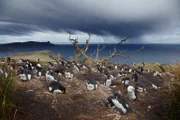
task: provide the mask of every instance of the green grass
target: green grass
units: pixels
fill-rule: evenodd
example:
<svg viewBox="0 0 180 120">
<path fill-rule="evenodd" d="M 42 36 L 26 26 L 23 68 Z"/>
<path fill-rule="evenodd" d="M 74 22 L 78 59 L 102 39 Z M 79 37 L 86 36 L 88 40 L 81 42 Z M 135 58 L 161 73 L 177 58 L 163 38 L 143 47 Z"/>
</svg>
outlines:
<svg viewBox="0 0 180 120">
<path fill-rule="evenodd" d="M 172 67 L 176 66 L 173 64 L 169 64 L 154 62 L 145 62 L 144 65 L 145 63 L 144 69 L 148 69 L 153 71 L 156 70 L 163 72 L 163 70 L 172 71 Z M 132 66 L 136 68 L 139 66 L 142 66 L 142 63 L 137 63 Z"/>
<path fill-rule="evenodd" d="M 11 118 L 9 113 L 10 113 L 11 108 L 13 108 L 12 99 L 12 95 L 15 89 L 15 84 L 13 78 L 13 72 L 10 70 L 8 68 L 6 64 L 2 64 L 4 65 L 0 65 L 0 67 L 6 69 L 8 72 L 8 77 L 5 76 L 5 74 L 1 74 L 0 77 L 0 120 L 9 120 Z"/>
<path fill-rule="evenodd" d="M 20 58 L 24 59 L 28 59 L 34 61 L 38 58 L 40 58 L 40 61 L 53 61 L 53 59 L 49 56 L 51 56 L 56 59 L 58 54 L 52 51 L 48 50 L 41 50 L 43 51 L 38 51 L 26 52 L 22 52 L 16 53 L 12 55 L 11 56 L 10 54 L 11 58 L 16 59 L 20 59 Z"/>
</svg>

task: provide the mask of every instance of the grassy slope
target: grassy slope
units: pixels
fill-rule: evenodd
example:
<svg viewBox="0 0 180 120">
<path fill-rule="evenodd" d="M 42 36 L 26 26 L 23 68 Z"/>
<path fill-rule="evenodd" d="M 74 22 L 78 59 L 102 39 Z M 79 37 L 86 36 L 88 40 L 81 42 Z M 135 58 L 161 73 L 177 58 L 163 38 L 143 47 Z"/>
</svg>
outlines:
<svg viewBox="0 0 180 120">
<path fill-rule="evenodd" d="M 52 61 L 54 60 L 50 57 L 51 56 L 49 55 L 54 56 L 52 57 L 56 59 L 57 57 L 57 53 L 54 52 L 49 50 L 41 50 L 43 51 L 38 51 L 28 52 L 24 52 L 16 53 L 10 56 L 14 59 L 20 59 L 18 58 L 33 60 L 37 60 L 35 59 L 40 58 L 41 61 Z"/>
<path fill-rule="evenodd" d="M 162 68 L 165 70 L 171 71 L 172 69 L 172 67 L 176 66 L 173 64 L 167 64 L 155 62 L 145 62 L 145 66 L 144 69 L 148 69 L 153 71 L 154 70 L 162 71 Z M 138 64 L 134 64 L 133 67 L 137 68 L 138 66 L 142 66 L 142 63 L 136 63 Z"/>
<path fill-rule="evenodd" d="M 57 57 L 57 53 L 55 53 L 51 51 L 47 50 L 42 50 L 44 51 L 37 51 L 29 52 L 25 52 L 17 53 L 11 56 L 13 58 L 17 59 L 21 58 L 25 59 L 36 60 L 38 58 L 42 59 L 40 60 L 43 61 L 52 61 L 51 57 L 48 56 L 51 55 L 52 55 L 54 59 L 55 58 Z M 145 69 L 156 70 L 154 69 L 159 70 L 161 70 L 159 66 L 161 66 L 165 69 L 168 68 L 166 69 L 171 68 L 169 67 L 174 65 L 165 64 L 161 63 L 145 63 Z M 69 94 L 65 96 L 63 96 L 64 97 L 68 97 L 65 100 L 68 98 L 71 97 L 73 98 L 76 94 L 74 95 L 74 94 L 72 91 L 73 95 L 73 96 L 68 96 Z M 138 63 L 133 67 L 141 66 L 143 66 L 139 63 Z M 87 106 L 87 103 L 86 105 L 82 105 L 83 107 L 87 109 L 87 108 L 83 106 Z M 64 100 L 65 99 L 60 99 L 62 96 L 60 96 L 59 97 L 60 100 Z M 61 108 L 66 108 L 65 106 L 61 106 Z M 31 90 L 34 86 L 30 86 Z M 45 92 L 43 91 L 42 95 L 47 96 L 43 94 Z M 33 82 L 36 83 L 37 86 L 37 81 Z M 72 107 L 74 107 L 74 104 L 72 104 Z M 70 87 L 68 90 L 72 90 L 71 89 Z M 24 85 L 24 83 L 20 83 L 23 85 Z M 76 87 L 79 89 L 79 86 Z M 43 109 L 41 108 L 36 108 L 39 109 Z M 27 98 L 29 99 L 29 95 Z M 69 112 L 68 110 L 70 109 L 68 109 L 67 112 Z M 103 110 L 106 112 L 108 111 Z M 22 96 L 21 93 L 20 96 Z M 25 98 L 24 96 L 23 100 Z M 74 90 L 74 88 L 72 89 L 73 90 Z M 45 96 L 44 99 L 46 98 Z M 35 105 L 37 105 L 36 103 Z M 64 105 L 63 103 L 62 105 Z M 43 106 L 42 104 L 41 106 Z M 80 112 L 82 112 L 81 110 Z M 94 113 L 93 115 L 95 115 Z M 125 117 L 127 117 L 126 115 Z M 71 110 L 70 111 L 71 113 Z"/>
</svg>

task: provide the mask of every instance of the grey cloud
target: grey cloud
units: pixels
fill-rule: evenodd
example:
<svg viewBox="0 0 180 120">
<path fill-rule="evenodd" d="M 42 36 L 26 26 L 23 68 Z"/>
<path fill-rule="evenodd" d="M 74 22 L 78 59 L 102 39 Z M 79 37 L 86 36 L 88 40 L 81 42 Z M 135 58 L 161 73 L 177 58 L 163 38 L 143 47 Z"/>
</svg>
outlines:
<svg viewBox="0 0 180 120">
<path fill-rule="evenodd" d="M 0 34 L 3 35 L 24 35 L 31 34 L 31 32 L 36 31 L 40 31 L 43 29 L 41 29 L 36 26 L 28 24 L 17 23 L 4 21 L 0 21 Z"/>
<path fill-rule="evenodd" d="M 115 36 L 126 36 L 130 34 L 134 37 L 137 38 L 144 34 L 162 31 L 166 29 L 171 26 L 175 25 L 179 20 L 179 13 L 178 15 L 180 3 L 178 0 L 130 0 L 127 1 L 123 0 L 86 0 L 52 0 L 54 1 L 46 0 L 2 0 L 1 3 L 0 21 L 9 21 L 15 23 L 21 23 L 27 26 L 9 26 L 6 28 L 2 28 L 0 25 L 0 34 L 6 34 L 10 33 L 19 34 L 19 33 L 24 34 L 34 30 L 39 30 L 28 26 L 35 26 L 40 29 L 49 29 L 55 31 L 61 31 L 59 30 L 69 31 L 73 30 L 74 31 L 91 32 L 95 34 L 102 35 L 105 33 L 108 33 Z"/>
</svg>

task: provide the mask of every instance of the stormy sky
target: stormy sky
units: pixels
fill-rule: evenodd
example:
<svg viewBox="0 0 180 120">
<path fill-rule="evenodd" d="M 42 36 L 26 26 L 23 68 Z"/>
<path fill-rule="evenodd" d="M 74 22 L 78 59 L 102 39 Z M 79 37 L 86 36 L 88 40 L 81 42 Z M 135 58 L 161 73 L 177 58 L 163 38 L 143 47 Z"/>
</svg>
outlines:
<svg viewBox="0 0 180 120">
<path fill-rule="evenodd" d="M 127 36 L 131 35 L 131 37 L 126 43 L 165 43 L 180 44 L 180 0 L 0 0 L 0 43 L 18 42 L 31 41 L 50 41 L 53 43 L 69 43 L 68 38 L 70 32 L 72 38 L 78 38 L 79 42 L 84 42 L 88 37 L 88 32 L 92 33 L 90 43 L 98 43 L 103 42 L 112 43 L 117 42 L 121 39 Z"/>
</svg>

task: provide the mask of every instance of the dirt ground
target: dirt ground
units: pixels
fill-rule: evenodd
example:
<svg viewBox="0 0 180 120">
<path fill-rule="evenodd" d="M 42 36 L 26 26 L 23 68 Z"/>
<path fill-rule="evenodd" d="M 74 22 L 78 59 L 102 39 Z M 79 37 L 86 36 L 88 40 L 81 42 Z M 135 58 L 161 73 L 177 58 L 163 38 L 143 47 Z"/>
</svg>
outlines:
<svg viewBox="0 0 180 120">
<path fill-rule="evenodd" d="M 16 91 L 13 96 L 13 100 L 16 105 L 16 111 L 15 116 L 16 120 L 163 120 L 162 116 L 163 111 L 162 104 L 162 100 L 163 100 L 159 94 L 159 90 L 155 90 L 153 89 L 143 93 L 138 93 L 138 101 L 129 101 L 127 96 L 126 89 L 121 85 L 119 85 L 115 88 L 110 89 L 112 90 L 107 90 L 103 85 L 99 85 L 98 89 L 93 91 L 88 91 L 85 86 L 84 81 L 74 78 L 71 83 L 71 87 L 67 87 L 67 94 L 53 94 L 48 92 L 46 86 L 47 84 L 44 78 L 39 78 L 26 82 L 22 82 L 17 79 L 17 85 L 18 87 Z M 120 90 L 127 100 L 128 100 L 133 112 L 129 113 L 125 115 L 121 115 L 115 112 L 114 112 L 112 108 L 107 108 L 105 105 L 107 97 L 111 95 L 113 91 L 118 91 L 116 90 Z M 145 80 L 156 79 L 146 75 L 142 75 L 138 78 L 141 80 Z M 147 111 L 147 106 L 151 106 L 151 110 Z M 68 86 L 64 81 L 61 82 L 64 86 Z"/>
</svg>

